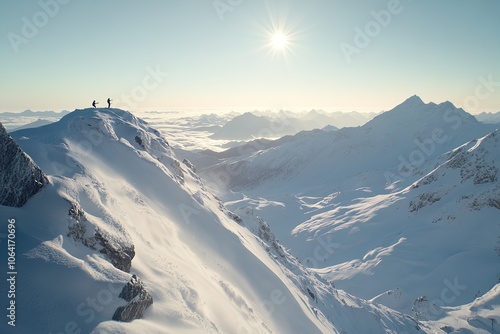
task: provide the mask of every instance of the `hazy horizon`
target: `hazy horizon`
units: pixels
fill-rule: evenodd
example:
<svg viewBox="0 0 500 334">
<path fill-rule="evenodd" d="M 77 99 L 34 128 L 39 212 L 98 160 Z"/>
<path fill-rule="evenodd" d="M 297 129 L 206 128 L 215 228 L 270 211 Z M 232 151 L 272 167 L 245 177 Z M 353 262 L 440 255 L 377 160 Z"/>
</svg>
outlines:
<svg viewBox="0 0 500 334">
<path fill-rule="evenodd" d="M 334 113 L 338 112 L 345 113 L 357 112 L 363 114 L 376 114 L 388 111 L 394 108 L 406 100 L 403 100 L 391 107 L 383 110 L 378 110 L 369 108 L 348 110 L 337 110 L 322 108 L 283 108 L 279 109 L 265 108 L 212 108 L 188 108 L 184 109 L 178 108 L 177 109 L 171 108 L 149 109 L 134 109 L 136 110 L 112 106 L 112 108 L 118 108 L 132 112 L 143 113 L 157 113 L 168 114 L 166 113 L 178 114 L 182 113 L 199 115 L 206 114 L 221 114 L 237 113 L 239 114 L 249 112 L 266 112 L 277 113 L 281 111 L 285 111 L 299 114 L 300 113 L 306 113 L 314 110 L 329 113 Z M 20 114 L 27 111 L 43 113 L 44 112 L 52 112 L 57 113 L 70 112 L 81 109 L 92 108 L 92 106 L 81 106 L 74 109 L 42 110 L 25 109 L 19 110 L 6 110 L 0 111 L 0 114 L 9 113 Z M 472 111 L 462 108 L 464 110 L 472 115 L 477 115 L 481 113 L 492 113 L 490 114 L 500 113 L 500 106 L 497 110 L 478 110 Z M 439 104 L 447 101 L 422 101 L 426 104 L 431 103 Z M 105 108 L 108 106 L 98 106 L 98 108 Z M 461 108 L 461 107 L 455 105 L 456 107 Z"/>
</svg>

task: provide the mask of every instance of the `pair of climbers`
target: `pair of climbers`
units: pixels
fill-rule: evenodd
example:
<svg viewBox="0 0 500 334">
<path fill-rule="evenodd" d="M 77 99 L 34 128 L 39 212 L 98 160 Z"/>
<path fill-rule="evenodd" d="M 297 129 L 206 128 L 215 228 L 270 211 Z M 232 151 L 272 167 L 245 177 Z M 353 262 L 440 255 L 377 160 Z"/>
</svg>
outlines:
<svg viewBox="0 0 500 334">
<path fill-rule="evenodd" d="M 100 102 L 97 102 L 94 100 L 93 99 L 92 105 L 94 108 L 98 108 L 95 106 Z M 108 106 L 108 108 L 110 108 L 112 99 L 108 98 L 107 100 Z"/>
</svg>

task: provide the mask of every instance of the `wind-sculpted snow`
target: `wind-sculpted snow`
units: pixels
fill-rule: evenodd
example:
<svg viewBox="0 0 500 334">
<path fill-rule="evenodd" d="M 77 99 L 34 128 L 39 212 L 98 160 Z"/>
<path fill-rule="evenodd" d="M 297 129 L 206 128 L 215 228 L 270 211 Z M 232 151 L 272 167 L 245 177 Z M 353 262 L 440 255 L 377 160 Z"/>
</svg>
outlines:
<svg viewBox="0 0 500 334">
<path fill-rule="evenodd" d="M 31 158 L 22 151 L 5 129 L 0 122 L 0 205 L 19 207 L 24 205 L 31 197 L 37 193 L 48 183 L 48 179 L 40 168 L 33 162 Z"/>
</svg>

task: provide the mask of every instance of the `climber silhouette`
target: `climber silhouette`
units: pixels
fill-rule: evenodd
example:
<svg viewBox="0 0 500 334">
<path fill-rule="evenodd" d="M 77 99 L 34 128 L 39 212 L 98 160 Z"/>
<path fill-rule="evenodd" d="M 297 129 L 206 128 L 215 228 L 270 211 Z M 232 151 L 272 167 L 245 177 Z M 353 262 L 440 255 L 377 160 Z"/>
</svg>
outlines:
<svg viewBox="0 0 500 334">
<path fill-rule="evenodd" d="M 96 107 L 96 105 L 100 102 L 97 102 L 94 100 L 93 99 L 92 105 L 95 109 Z"/>
<path fill-rule="evenodd" d="M 107 100 L 108 106 L 108 108 L 110 108 L 112 99 L 108 98 Z"/>
</svg>

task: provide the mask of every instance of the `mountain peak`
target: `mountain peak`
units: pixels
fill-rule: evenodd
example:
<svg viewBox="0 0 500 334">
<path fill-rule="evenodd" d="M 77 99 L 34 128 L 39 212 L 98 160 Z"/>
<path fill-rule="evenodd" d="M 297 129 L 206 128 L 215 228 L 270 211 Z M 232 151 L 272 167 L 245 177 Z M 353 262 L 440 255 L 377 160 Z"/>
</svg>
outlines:
<svg viewBox="0 0 500 334">
<path fill-rule="evenodd" d="M 447 101 L 440 103 L 439 106 L 445 109 L 456 109 L 456 107 L 453 103 L 449 101 Z"/>
<path fill-rule="evenodd" d="M 425 104 L 422 99 L 418 96 L 417 95 L 413 95 L 405 100 L 401 105 L 418 106 L 425 105 Z"/>
</svg>

